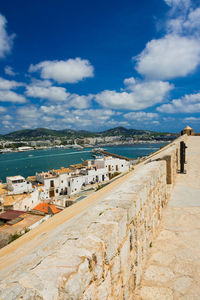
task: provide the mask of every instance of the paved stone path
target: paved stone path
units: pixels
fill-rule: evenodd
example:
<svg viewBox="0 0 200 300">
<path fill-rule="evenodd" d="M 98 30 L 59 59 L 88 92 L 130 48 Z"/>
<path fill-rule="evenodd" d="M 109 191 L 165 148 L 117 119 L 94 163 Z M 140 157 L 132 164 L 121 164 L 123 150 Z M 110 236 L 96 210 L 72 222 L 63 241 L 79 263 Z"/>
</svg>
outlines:
<svg viewBox="0 0 200 300">
<path fill-rule="evenodd" d="M 187 143 L 188 148 L 186 155 L 187 164 L 186 165 L 187 174 L 178 174 L 177 179 L 171 199 L 165 211 L 161 226 L 161 230 L 157 238 L 153 243 L 147 263 L 144 272 L 141 284 L 136 293 L 134 300 L 200 300 L 200 137 L 189 137 Z"/>
</svg>

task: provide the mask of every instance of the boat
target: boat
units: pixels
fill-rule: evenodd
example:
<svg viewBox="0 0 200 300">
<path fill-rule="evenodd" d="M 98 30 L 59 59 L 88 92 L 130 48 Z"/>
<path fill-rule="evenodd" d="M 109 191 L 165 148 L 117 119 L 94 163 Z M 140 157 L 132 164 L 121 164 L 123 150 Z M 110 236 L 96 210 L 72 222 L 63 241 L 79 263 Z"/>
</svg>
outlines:
<svg viewBox="0 0 200 300">
<path fill-rule="evenodd" d="M 103 157 L 104 156 L 100 156 L 93 154 L 92 157 L 96 159 L 102 159 Z"/>
<path fill-rule="evenodd" d="M 101 151 L 104 151 L 105 149 L 98 147 L 100 148 L 93 148 L 92 151 L 93 153 Z"/>
</svg>

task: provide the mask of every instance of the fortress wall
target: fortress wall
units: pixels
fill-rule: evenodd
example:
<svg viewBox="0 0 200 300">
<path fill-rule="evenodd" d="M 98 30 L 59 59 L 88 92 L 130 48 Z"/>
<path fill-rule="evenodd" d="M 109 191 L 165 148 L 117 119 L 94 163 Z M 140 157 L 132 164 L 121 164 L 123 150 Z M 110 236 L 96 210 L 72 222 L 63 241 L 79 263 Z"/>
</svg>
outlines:
<svg viewBox="0 0 200 300">
<path fill-rule="evenodd" d="M 151 155 L 146 161 L 141 164 L 116 186 L 108 191 L 97 203 L 58 227 L 51 232 L 46 240 L 42 241 L 41 236 L 35 237 L 41 239 L 41 244 L 33 249 L 19 261 L 9 267 L 0 273 L 2 280 L 0 287 L 0 299 L 68 299 L 101 300 L 132 299 L 135 287 L 140 282 L 143 266 L 153 239 L 157 233 L 164 208 L 168 202 L 169 196 L 168 187 L 174 185 L 179 159 L 179 145 L 181 140 L 187 138 L 183 136 L 156 154 Z M 22 245 L 21 251 L 27 245 Z M 96 197 L 101 194 L 97 192 Z"/>
</svg>

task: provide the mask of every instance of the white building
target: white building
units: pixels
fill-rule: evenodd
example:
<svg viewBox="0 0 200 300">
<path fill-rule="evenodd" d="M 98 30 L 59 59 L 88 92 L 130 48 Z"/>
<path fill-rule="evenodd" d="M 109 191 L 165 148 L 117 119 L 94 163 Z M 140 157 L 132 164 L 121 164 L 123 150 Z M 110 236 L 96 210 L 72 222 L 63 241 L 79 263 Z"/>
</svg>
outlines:
<svg viewBox="0 0 200 300">
<path fill-rule="evenodd" d="M 33 150 L 33 148 L 28 146 L 24 146 L 22 147 L 18 147 L 18 151 L 23 152 Z"/>
<path fill-rule="evenodd" d="M 96 165 L 98 169 L 100 166 L 106 168 L 107 172 L 109 175 L 109 176 L 115 173 L 115 172 L 120 173 L 124 172 L 129 170 L 130 166 L 130 162 L 129 162 L 124 159 L 114 158 L 111 156 L 107 157 L 99 158 L 95 159 L 95 165 Z"/>
<path fill-rule="evenodd" d="M 28 193 L 33 191 L 33 188 L 31 183 L 26 181 L 25 178 L 20 175 L 16 176 L 8 177 L 6 178 L 7 188 L 10 194 L 17 194 Z"/>
<path fill-rule="evenodd" d="M 51 200 L 58 204 L 62 197 L 62 201 L 59 203 L 63 203 L 63 196 L 69 196 L 77 193 L 85 189 L 86 185 L 97 183 L 102 183 L 109 180 L 115 172 L 120 173 L 129 170 L 129 164 L 126 160 L 117 158 L 109 157 L 104 157 L 93 160 L 87 160 L 81 164 L 71 165 L 70 169 L 62 167 L 61 169 L 55 170 L 51 170 L 47 172 L 40 173 L 36 173 L 36 181 L 40 183 L 37 187 L 40 193 L 40 197 L 42 201 L 47 201 Z"/>
<path fill-rule="evenodd" d="M 34 190 L 33 192 L 24 194 L 15 194 L 9 195 L 9 194 L 2 196 L 3 204 L 5 210 L 12 209 L 16 210 L 29 211 L 33 209 L 34 207 L 40 203 L 39 192 L 38 190 Z M 0 198 L 1 200 L 1 195 Z"/>
<path fill-rule="evenodd" d="M 47 200 L 56 197 L 60 195 L 68 195 L 68 178 L 71 176 L 72 172 L 70 169 L 62 167 L 61 169 L 56 170 L 52 170 L 48 172 L 38 173 L 36 173 L 36 180 L 42 184 L 43 186 L 40 187 L 40 196 L 42 200 Z"/>
</svg>

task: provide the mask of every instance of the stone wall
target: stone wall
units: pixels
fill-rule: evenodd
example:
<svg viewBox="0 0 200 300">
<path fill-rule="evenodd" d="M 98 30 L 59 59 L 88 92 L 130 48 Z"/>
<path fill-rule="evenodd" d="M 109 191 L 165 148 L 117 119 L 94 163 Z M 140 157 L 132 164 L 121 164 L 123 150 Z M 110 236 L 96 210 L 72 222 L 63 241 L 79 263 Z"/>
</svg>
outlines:
<svg viewBox="0 0 200 300">
<path fill-rule="evenodd" d="M 171 144 L 150 157 L 139 165 L 123 180 L 119 180 L 119 184 L 110 185 L 105 194 L 97 192 L 95 196 L 98 200 L 95 204 L 51 231 L 46 239 L 42 240 L 42 236 L 36 236 L 42 243 L 34 247 L 21 259 L 10 265 L 1 272 L 0 299 L 68 299 L 101 300 L 132 299 L 135 287 L 140 283 L 142 269 L 150 247 L 158 229 L 163 210 L 167 203 L 170 195 L 170 191 L 176 179 L 176 174 L 179 167 L 179 145 L 181 140 L 187 138 L 183 136 Z M 22 244 L 20 251 L 27 246 Z M 46 222 L 53 222 L 54 217 Z"/>
</svg>

